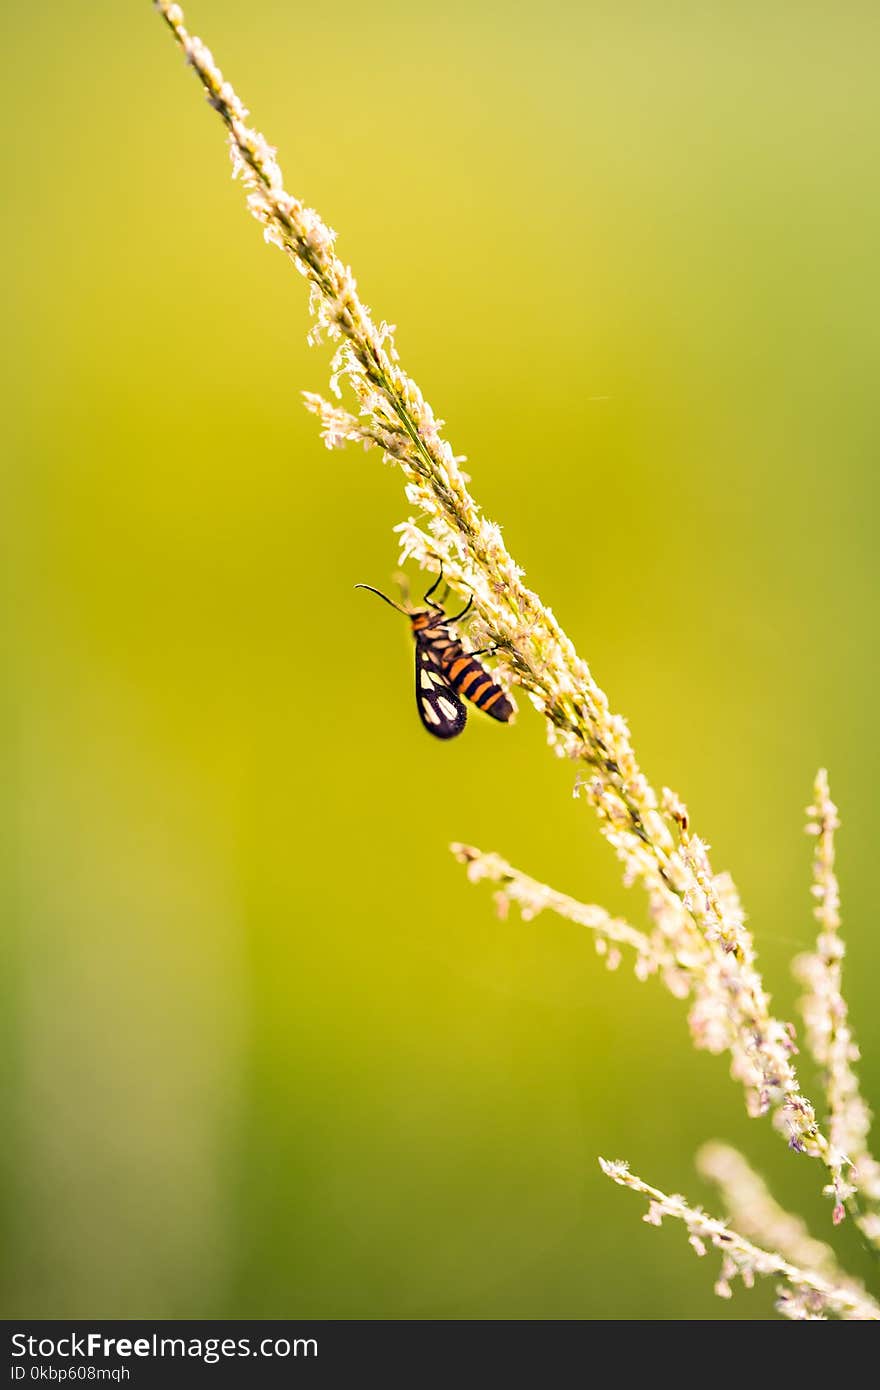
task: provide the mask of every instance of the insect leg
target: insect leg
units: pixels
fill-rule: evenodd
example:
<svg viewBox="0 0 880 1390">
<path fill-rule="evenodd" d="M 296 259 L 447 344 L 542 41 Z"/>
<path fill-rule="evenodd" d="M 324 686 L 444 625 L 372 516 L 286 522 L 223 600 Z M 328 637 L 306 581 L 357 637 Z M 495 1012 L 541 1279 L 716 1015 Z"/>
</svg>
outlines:
<svg viewBox="0 0 880 1390">
<path fill-rule="evenodd" d="M 468 613 L 473 603 L 473 595 L 471 595 L 464 609 L 459 614 L 449 617 L 447 620 L 450 624 L 458 622 Z"/>
<path fill-rule="evenodd" d="M 429 588 L 424 595 L 423 601 L 429 603 L 431 596 L 439 586 L 443 579 L 443 568 L 441 563 L 440 571 L 435 581 Z M 430 604 L 431 607 L 437 607 L 440 605 L 434 604 Z"/>
</svg>

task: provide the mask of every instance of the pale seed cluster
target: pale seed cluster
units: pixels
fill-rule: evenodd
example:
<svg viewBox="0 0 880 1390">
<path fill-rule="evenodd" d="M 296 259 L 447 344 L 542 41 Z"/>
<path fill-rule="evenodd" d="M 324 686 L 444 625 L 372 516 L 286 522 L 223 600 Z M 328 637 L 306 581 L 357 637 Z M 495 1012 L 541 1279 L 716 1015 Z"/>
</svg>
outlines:
<svg viewBox="0 0 880 1390">
<path fill-rule="evenodd" d="M 804 1221 L 781 1206 L 772 1195 L 763 1179 L 737 1150 L 723 1143 L 713 1142 L 704 1145 L 697 1154 L 697 1168 L 702 1176 L 716 1185 L 724 1202 L 730 1222 L 737 1230 L 795 1264 L 819 1274 L 833 1283 L 865 1293 L 863 1287 L 844 1272 L 830 1246 L 812 1237 Z"/>
<path fill-rule="evenodd" d="M 753 1287 L 757 1277 L 775 1277 L 783 1281 L 777 1292 L 777 1309 L 785 1317 L 795 1320 L 880 1320 L 880 1306 L 865 1292 L 849 1285 L 839 1285 L 812 1269 L 797 1266 L 776 1253 L 760 1248 L 726 1224 L 689 1205 L 682 1196 L 663 1192 L 649 1185 L 632 1173 L 625 1162 L 599 1159 L 601 1170 L 616 1183 L 649 1199 L 648 1211 L 643 1220 L 658 1227 L 666 1216 L 681 1221 L 688 1232 L 689 1243 L 699 1257 L 705 1256 L 710 1245 L 715 1247 L 722 1255 L 720 1272 L 714 1290 L 721 1298 L 730 1298 L 737 1278 L 747 1288 Z"/>
<path fill-rule="evenodd" d="M 836 807 L 830 796 L 827 772 L 822 768 L 815 779 L 813 803 L 807 808 L 807 833 L 816 838 L 812 894 L 815 900 L 814 913 L 820 928 L 814 952 L 799 956 L 794 963 L 795 974 L 808 991 L 800 1001 L 809 1049 L 821 1067 L 828 1112 L 831 1181 L 826 1192 L 835 1199 L 834 1220 L 841 1221 L 852 1198 L 866 1199 L 869 1208 L 862 1210 L 862 1201 L 853 1202 L 861 1228 L 871 1241 L 880 1247 L 880 1216 L 870 1208 L 880 1202 L 880 1166 L 867 1148 L 872 1115 L 861 1094 L 854 1066 L 860 1055 L 849 1024 L 847 1006 L 842 993 L 842 969 L 845 947 L 839 931 L 841 925 L 839 887 L 835 871 L 835 833 L 840 824 Z"/>
</svg>

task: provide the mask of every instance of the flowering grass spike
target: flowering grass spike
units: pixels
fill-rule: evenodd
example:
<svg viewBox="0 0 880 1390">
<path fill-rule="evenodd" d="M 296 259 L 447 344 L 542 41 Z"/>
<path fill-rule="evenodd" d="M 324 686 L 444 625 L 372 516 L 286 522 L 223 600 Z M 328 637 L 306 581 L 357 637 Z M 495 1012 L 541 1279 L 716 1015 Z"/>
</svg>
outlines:
<svg viewBox="0 0 880 1390">
<path fill-rule="evenodd" d="M 645 933 L 529 879 L 495 856 L 457 846 L 471 877 L 494 880 L 503 906 L 516 901 L 526 916 L 546 907 L 594 931 L 614 965 L 621 947 L 633 947 L 640 976 L 658 975 L 676 996 L 689 999 L 689 1026 L 696 1045 L 729 1056 L 731 1074 L 742 1085 L 749 1114 L 770 1116 L 793 1150 L 820 1162 L 836 1219 L 851 1210 L 865 1238 L 880 1249 L 880 1173 L 867 1153 L 867 1115 L 852 1069 L 855 1053 L 839 988 L 840 980 L 831 822 L 820 787 L 814 821 L 819 839 L 815 886 L 822 927 L 817 953 L 801 971 L 807 978 L 807 1041 L 823 1069 L 830 1126 L 827 1133 L 802 1089 L 794 1066 L 795 1030 L 774 1014 L 757 962 L 754 944 L 732 879 L 712 866 L 707 841 L 695 831 L 683 801 L 667 787 L 657 792 L 638 765 L 626 721 L 617 714 L 550 610 L 523 582 L 522 572 L 506 549 L 499 527 L 485 517 L 468 489 L 468 479 L 422 392 L 401 366 L 390 325 L 374 320 L 322 219 L 286 189 L 272 146 L 247 123 L 247 111 L 202 41 L 188 32 L 180 5 L 156 0 L 159 9 L 227 130 L 234 172 L 243 178 L 249 209 L 263 227 L 265 239 L 282 251 L 309 283 L 313 342 L 333 342 L 330 385 L 335 404 L 309 392 L 304 403 L 318 419 L 328 449 L 358 442 L 399 466 L 412 514 L 397 527 L 402 554 L 471 598 L 481 642 L 499 656 L 499 682 L 519 684 L 544 719 L 553 750 L 580 767 L 575 791 L 597 814 L 602 832 L 624 866 L 625 882 L 645 890 L 652 927 Z M 635 1179 L 620 1165 L 611 1165 L 610 1176 L 650 1196 L 655 1209 L 683 1219 L 698 1243 L 707 1238 L 725 1250 L 727 1274 L 777 1273 L 786 1283 L 786 1316 L 875 1317 L 875 1305 L 736 1236 L 725 1227 Z M 419 712 L 430 731 L 449 737 L 460 731 L 459 700 L 467 676 L 474 656 L 447 646 L 448 663 L 421 661 Z M 477 699 L 484 709 L 496 690 L 486 686 Z M 503 694 L 496 699 L 495 715 L 506 709 Z M 445 690 L 434 680 L 438 670 L 447 678 Z"/>
<path fill-rule="evenodd" d="M 679 1194 L 668 1195 L 648 1184 L 631 1172 L 625 1162 L 600 1159 L 602 1172 L 613 1181 L 648 1198 L 649 1206 L 644 1219 L 649 1225 L 660 1226 L 665 1216 L 681 1221 L 686 1227 L 690 1244 L 699 1258 L 705 1256 L 710 1245 L 721 1252 L 722 1264 L 715 1288 L 716 1295 L 726 1299 L 732 1296 L 734 1280 L 739 1279 L 747 1289 L 752 1287 L 757 1277 L 777 1277 L 782 1281 L 778 1289 L 777 1308 L 785 1317 L 794 1320 L 880 1320 L 880 1306 L 868 1294 L 848 1286 L 838 1286 L 814 1270 L 797 1267 L 777 1253 L 761 1249 L 724 1223 L 691 1206 Z"/>
</svg>

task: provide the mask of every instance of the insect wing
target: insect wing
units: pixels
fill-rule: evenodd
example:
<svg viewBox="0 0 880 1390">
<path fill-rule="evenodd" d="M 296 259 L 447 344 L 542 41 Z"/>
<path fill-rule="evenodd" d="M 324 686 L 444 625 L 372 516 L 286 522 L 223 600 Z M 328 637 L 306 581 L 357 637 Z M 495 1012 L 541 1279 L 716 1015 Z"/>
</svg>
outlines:
<svg viewBox="0 0 880 1390">
<path fill-rule="evenodd" d="M 461 733 L 466 723 L 466 711 L 463 703 L 451 686 L 427 645 L 423 643 L 416 643 L 416 698 L 419 715 L 426 730 L 434 736 L 444 740 L 452 738 Z"/>
</svg>

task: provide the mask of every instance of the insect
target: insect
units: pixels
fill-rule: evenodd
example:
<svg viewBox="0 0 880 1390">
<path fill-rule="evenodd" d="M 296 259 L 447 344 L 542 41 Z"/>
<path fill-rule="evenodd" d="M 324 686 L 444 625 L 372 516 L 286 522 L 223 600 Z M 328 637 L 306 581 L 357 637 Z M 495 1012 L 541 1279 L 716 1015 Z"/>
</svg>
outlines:
<svg viewBox="0 0 880 1390">
<path fill-rule="evenodd" d="M 378 590 L 364 584 L 354 586 L 372 592 L 409 618 L 415 643 L 415 689 L 418 712 L 425 729 L 435 737 L 445 740 L 455 737 L 463 731 L 467 717 L 465 705 L 460 697 L 464 696 L 478 708 L 501 722 L 509 722 L 514 712 L 514 705 L 478 658 L 483 652 L 470 653 L 465 651 L 453 627 L 468 613 L 473 601 L 472 597 L 460 613 L 448 616 L 441 605 L 431 600 L 443 577 L 442 572 L 423 597 L 426 607 L 417 609 L 399 605 Z"/>
</svg>

